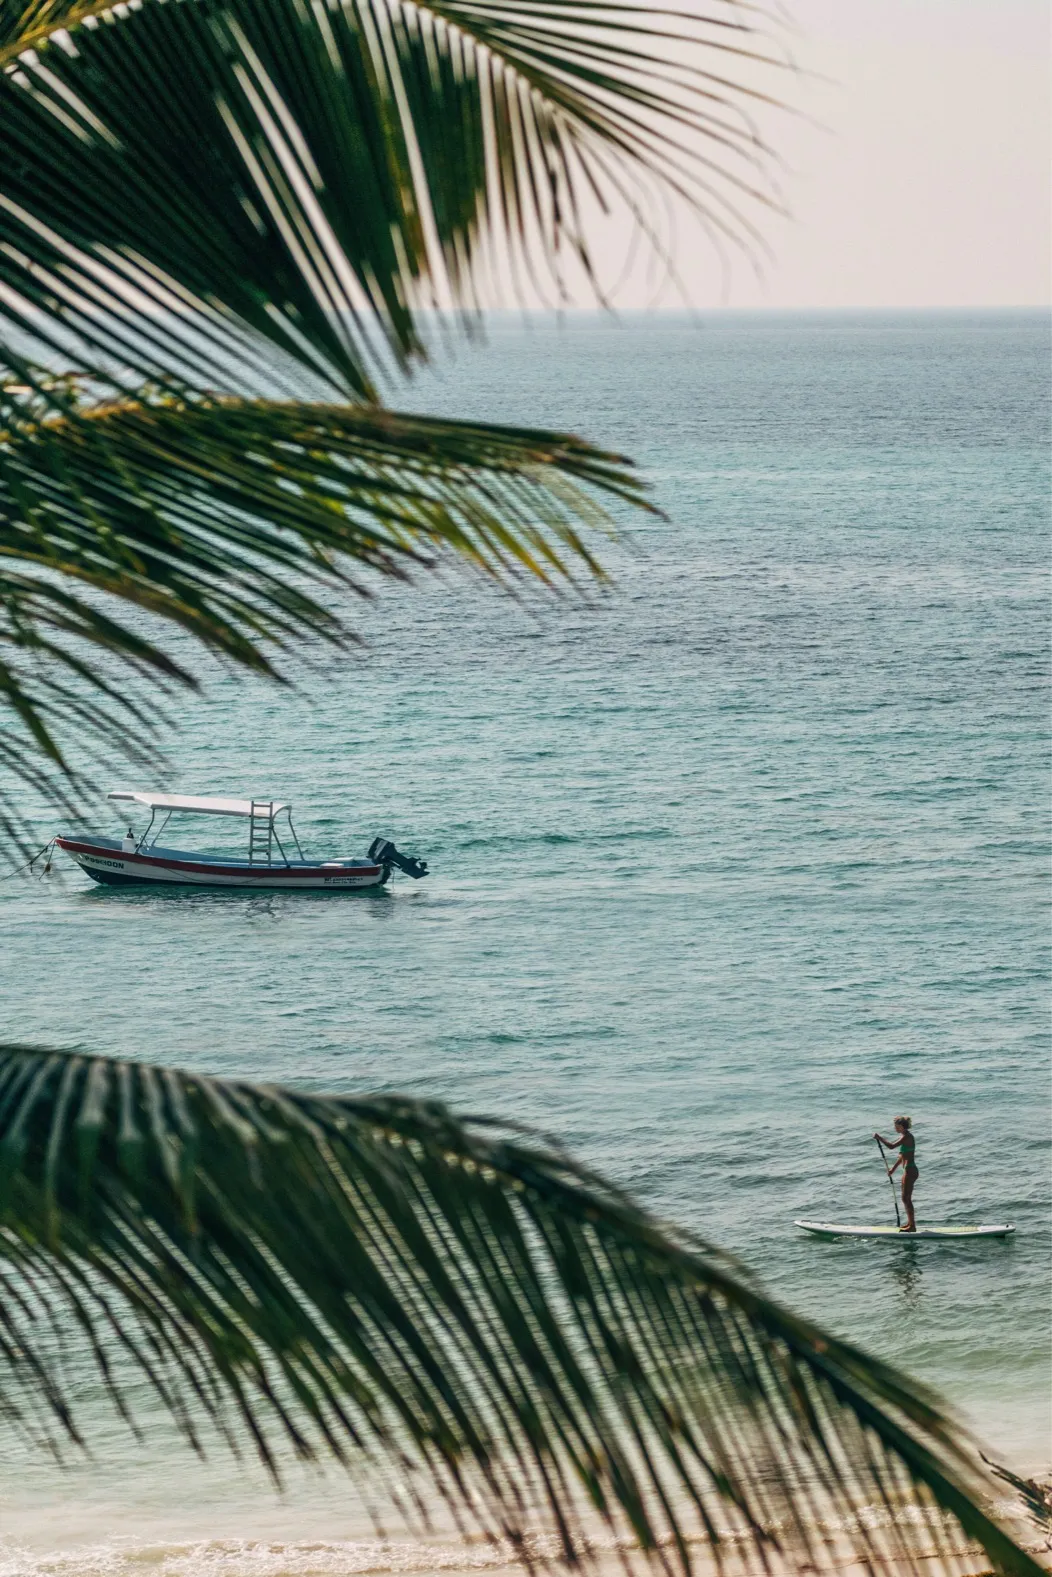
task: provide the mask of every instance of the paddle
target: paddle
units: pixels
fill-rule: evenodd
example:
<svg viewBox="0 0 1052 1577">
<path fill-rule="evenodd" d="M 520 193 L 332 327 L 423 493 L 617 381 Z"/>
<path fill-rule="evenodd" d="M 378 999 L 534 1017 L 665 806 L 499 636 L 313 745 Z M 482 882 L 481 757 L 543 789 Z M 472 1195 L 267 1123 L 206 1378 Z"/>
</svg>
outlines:
<svg viewBox="0 0 1052 1577">
<path fill-rule="evenodd" d="M 898 1204 L 898 1198 L 894 1182 L 891 1176 L 891 1169 L 887 1167 L 885 1151 L 883 1145 L 878 1137 L 874 1136 L 877 1143 L 893 1194 L 893 1198 L 897 1225 L 901 1228 L 901 1219 Z"/>
</svg>

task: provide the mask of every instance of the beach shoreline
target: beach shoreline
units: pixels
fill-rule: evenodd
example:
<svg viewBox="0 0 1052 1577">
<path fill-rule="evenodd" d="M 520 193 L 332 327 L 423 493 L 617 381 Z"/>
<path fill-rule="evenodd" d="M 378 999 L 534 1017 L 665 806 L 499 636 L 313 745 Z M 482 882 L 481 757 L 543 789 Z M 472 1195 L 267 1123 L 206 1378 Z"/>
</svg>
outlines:
<svg viewBox="0 0 1052 1577">
<path fill-rule="evenodd" d="M 179 1503 L 121 1506 L 113 1497 L 63 1494 L 28 1505 L 9 1489 L 0 1500 L 0 1577 L 389 1577 L 517 1577 L 526 1570 L 511 1544 L 492 1541 L 482 1533 L 461 1535 L 448 1522 L 429 1531 L 400 1530 L 392 1519 L 381 1534 L 373 1527 L 354 1494 L 353 1482 L 334 1471 L 313 1473 L 282 1491 L 257 1494 L 237 1505 L 226 1480 L 216 1504 L 204 1505 L 195 1496 L 193 1470 L 179 1483 Z M 1052 1570 L 1052 1559 L 1044 1537 L 1017 1494 L 1008 1485 L 986 1508 L 1035 1559 Z M 626 1565 L 640 1577 L 650 1568 L 630 1540 L 597 1527 L 591 1531 L 593 1577 L 626 1577 Z M 813 1529 L 821 1558 L 814 1570 L 836 1577 L 860 1577 L 865 1568 L 845 1542 L 842 1527 L 830 1522 Z M 726 1577 L 763 1577 L 763 1563 L 742 1535 L 723 1528 Z M 989 1557 L 945 1524 L 959 1577 L 976 1577 L 990 1568 Z M 556 1534 L 551 1530 L 526 1537 L 534 1569 L 565 1571 Z M 720 1568 L 702 1534 L 692 1532 L 687 1539 L 695 1577 L 717 1577 Z M 863 1514 L 863 1524 L 878 1532 L 891 1526 L 888 1511 L 874 1503 Z M 935 1570 L 940 1558 L 928 1533 L 916 1558 L 922 1571 L 929 1560 Z M 896 1518 L 902 1528 L 915 1530 L 922 1514 L 915 1506 L 904 1506 Z M 1052 1486 L 1052 1470 L 1047 1463 L 1033 1475 L 1041 1486 Z M 803 1570 L 800 1564 L 773 1561 L 772 1573 Z M 881 1566 L 890 1577 L 906 1562 L 892 1559 Z M 668 1547 L 675 1571 L 676 1551 Z"/>
<path fill-rule="evenodd" d="M 480 1577 L 520 1577 L 529 1570 L 568 1571 L 549 1542 L 533 1546 L 534 1567 L 515 1560 L 511 1550 L 499 1550 L 482 1543 L 456 1546 L 426 1541 L 297 1540 L 240 1538 L 157 1541 L 119 1535 L 109 1540 L 71 1548 L 33 1549 L 10 1539 L 0 1539 L 0 1577 Z M 890 1560 L 881 1565 L 888 1577 L 920 1569 L 943 1570 L 949 1554 L 959 1577 L 977 1577 L 990 1571 L 990 1558 L 979 1548 L 962 1543 L 940 1551 L 933 1546 L 918 1550 L 912 1561 Z M 616 1577 L 662 1570 L 661 1564 L 649 1565 L 637 1549 L 626 1546 L 597 1550 L 586 1569 L 594 1577 Z M 855 1556 L 827 1549 L 818 1570 L 832 1577 L 864 1577 L 869 1568 Z M 1041 1564 L 1052 1571 L 1052 1553 L 1033 1525 L 1017 1520 L 1012 1529 L 1019 1544 Z M 764 1563 L 755 1551 L 745 1556 L 738 1552 L 721 1569 L 737 1577 L 765 1577 Z M 691 1547 L 691 1571 L 695 1577 L 716 1577 L 721 1568 L 704 1544 Z M 767 1575 L 805 1570 L 805 1565 L 774 1560 Z"/>
</svg>

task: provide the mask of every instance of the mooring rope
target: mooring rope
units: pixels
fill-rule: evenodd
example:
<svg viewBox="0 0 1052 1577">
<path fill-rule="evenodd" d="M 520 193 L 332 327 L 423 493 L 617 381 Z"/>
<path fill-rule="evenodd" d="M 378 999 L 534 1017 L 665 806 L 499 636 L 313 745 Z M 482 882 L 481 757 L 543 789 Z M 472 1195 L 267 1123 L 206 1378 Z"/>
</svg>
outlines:
<svg viewBox="0 0 1052 1577">
<path fill-rule="evenodd" d="M 52 838 L 25 863 L 0 878 L 0 882 L 11 879 L 27 870 L 31 870 L 37 859 L 54 848 L 56 840 Z M 47 875 L 51 869 L 51 862 L 49 857 L 41 875 Z"/>
</svg>

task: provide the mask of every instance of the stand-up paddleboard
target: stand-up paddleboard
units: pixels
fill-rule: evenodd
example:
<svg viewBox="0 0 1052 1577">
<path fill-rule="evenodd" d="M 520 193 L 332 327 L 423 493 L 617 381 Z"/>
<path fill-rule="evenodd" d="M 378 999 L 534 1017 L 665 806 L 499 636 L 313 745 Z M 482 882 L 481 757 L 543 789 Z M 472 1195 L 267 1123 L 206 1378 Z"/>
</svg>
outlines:
<svg viewBox="0 0 1052 1577">
<path fill-rule="evenodd" d="M 847 1225 L 801 1220 L 795 1220 L 794 1225 L 813 1235 L 827 1238 L 848 1237 L 913 1240 L 923 1238 L 927 1239 L 970 1240 L 977 1238 L 1003 1238 L 1014 1233 L 1015 1227 L 1009 1224 L 993 1225 L 952 1225 L 920 1226 L 913 1232 L 906 1232 L 895 1226 L 873 1225 Z"/>
</svg>

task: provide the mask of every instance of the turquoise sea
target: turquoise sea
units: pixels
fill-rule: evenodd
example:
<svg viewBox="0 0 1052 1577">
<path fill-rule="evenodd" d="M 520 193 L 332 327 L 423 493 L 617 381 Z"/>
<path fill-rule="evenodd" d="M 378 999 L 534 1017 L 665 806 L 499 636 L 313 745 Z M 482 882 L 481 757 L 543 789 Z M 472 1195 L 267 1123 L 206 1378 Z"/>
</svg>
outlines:
<svg viewBox="0 0 1052 1577">
<path fill-rule="evenodd" d="M 402 401 L 424 410 L 575 430 L 638 459 L 669 519 L 639 521 L 603 554 L 615 584 L 606 595 L 509 598 L 459 575 L 388 590 L 360 608 L 361 655 L 302 678 L 297 695 L 215 674 L 203 699 L 180 699 L 166 782 L 131 786 L 289 798 L 308 852 L 361 853 L 378 832 L 431 860 L 428 880 L 359 896 L 161 895 L 95 889 L 70 865 L 61 880 L 0 885 L 0 997 L 5 1037 L 151 1057 L 214 1072 L 341 1090 L 404 1089 L 544 1126 L 662 1211 L 738 1253 L 779 1297 L 942 1390 L 1000 1458 L 1029 1471 L 1050 1466 L 1049 621 L 1048 318 L 1010 314 L 661 316 L 494 322 L 485 347 L 463 348 Z M 370 1544 L 339 1476 L 293 1475 L 283 1500 L 219 1453 L 203 1468 L 161 1428 L 138 1447 L 84 1384 L 96 1454 L 67 1473 L 0 1447 L 0 1577 L 272 1577 L 469 1565 L 483 1555 Z M 903 1110 L 915 1119 L 921 1220 L 1015 1222 L 1007 1243 L 816 1243 L 793 1231 L 793 1217 L 889 1221 L 893 1205 L 871 1134 Z M 117 833 L 114 812 L 100 805 L 90 824 Z M 41 840 L 65 828 L 42 816 Z"/>
</svg>

